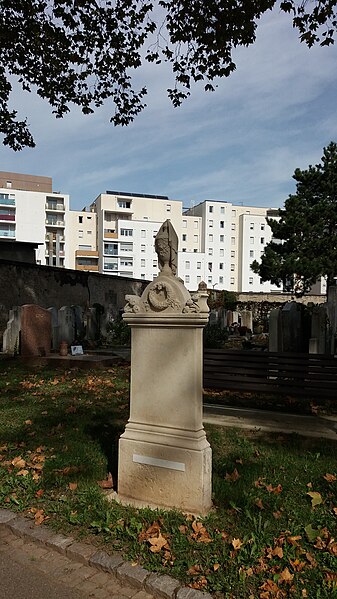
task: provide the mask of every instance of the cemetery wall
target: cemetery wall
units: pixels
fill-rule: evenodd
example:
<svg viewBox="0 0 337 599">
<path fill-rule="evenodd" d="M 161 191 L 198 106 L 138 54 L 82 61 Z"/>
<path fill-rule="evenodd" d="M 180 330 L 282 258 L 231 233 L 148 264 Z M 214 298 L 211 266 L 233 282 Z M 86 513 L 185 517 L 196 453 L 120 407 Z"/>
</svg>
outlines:
<svg viewBox="0 0 337 599">
<path fill-rule="evenodd" d="M 84 308 L 91 307 L 96 303 L 102 305 L 113 319 L 124 306 L 126 294 L 141 294 L 147 283 L 146 281 L 126 278 L 109 276 L 96 273 L 31 264 L 16 263 L 0 259 L 0 348 L 2 342 L 2 338 L 9 316 L 9 311 L 15 306 L 21 306 L 25 304 L 35 304 L 45 308 L 54 307 L 58 309 L 64 306 L 78 305 Z"/>
</svg>

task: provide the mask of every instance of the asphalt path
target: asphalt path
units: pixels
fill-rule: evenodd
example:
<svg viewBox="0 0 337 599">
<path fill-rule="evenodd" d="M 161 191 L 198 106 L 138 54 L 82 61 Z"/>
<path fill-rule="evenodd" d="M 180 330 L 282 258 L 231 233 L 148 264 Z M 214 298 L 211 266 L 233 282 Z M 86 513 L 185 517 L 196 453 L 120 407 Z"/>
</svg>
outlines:
<svg viewBox="0 0 337 599">
<path fill-rule="evenodd" d="M 9 556 L 4 552 L 0 552 L 0 599 L 87 599 L 88 595 L 82 593 L 54 580 L 46 574 L 40 572 L 32 566 L 28 566 L 17 561 L 13 555 Z"/>
</svg>

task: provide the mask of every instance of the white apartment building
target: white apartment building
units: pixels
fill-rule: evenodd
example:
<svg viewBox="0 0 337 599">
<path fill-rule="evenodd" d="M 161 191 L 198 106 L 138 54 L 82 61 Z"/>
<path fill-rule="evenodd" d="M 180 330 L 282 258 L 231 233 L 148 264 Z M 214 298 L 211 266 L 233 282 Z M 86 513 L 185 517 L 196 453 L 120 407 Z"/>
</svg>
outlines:
<svg viewBox="0 0 337 599">
<path fill-rule="evenodd" d="M 13 240 L 38 243 L 39 247 L 36 251 L 36 261 L 41 264 L 70 268 L 72 263 L 66 243 L 68 233 L 69 201 L 69 195 L 52 191 L 52 179 L 48 177 L 38 177 L 5 172 L 0 172 L 0 239 L 9 239 Z"/>
<path fill-rule="evenodd" d="M 189 290 L 196 290 L 200 281 L 206 281 L 208 288 L 223 289 L 239 292 L 281 292 L 280 288 L 267 282 L 263 283 L 249 268 L 253 260 L 259 260 L 266 245 L 271 240 L 271 230 L 266 221 L 266 216 L 277 217 L 277 210 L 259 207 L 235 205 L 226 201 L 208 200 L 184 210 L 181 200 L 173 200 L 166 196 L 113 191 L 102 193 L 87 207 L 81 211 L 69 210 L 69 195 L 53 191 L 51 178 L 0 172 L 0 238 L 39 243 L 36 258 L 38 263 L 74 269 L 99 272 L 103 274 L 149 280 L 158 275 L 158 264 L 153 242 L 163 222 L 169 217 L 177 233 L 179 241 L 178 262 L 178 273 Z"/>
</svg>

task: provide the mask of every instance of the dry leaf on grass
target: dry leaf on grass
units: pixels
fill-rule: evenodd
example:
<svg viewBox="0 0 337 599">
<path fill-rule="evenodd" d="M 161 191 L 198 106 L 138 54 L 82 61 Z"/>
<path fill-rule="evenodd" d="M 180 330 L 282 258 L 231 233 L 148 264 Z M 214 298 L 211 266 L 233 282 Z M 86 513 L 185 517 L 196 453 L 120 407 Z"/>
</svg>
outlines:
<svg viewBox="0 0 337 599">
<path fill-rule="evenodd" d="M 326 473 L 323 477 L 326 481 L 330 483 L 331 482 L 335 482 L 337 479 L 337 477 L 335 475 L 328 473 Z"/>
<path fill-rule="evenodd" d="M 161 533 L 159 533 L 158 537 L 153 537 L 148 539 L 148 541 L 151 545 L 150 550 L 153 553 L 159 553 L 163 547 L 167 549 L 169 548 L 168 540 L 164 537 L 163 537 Z"/>
<path fill-rule="evenodd" d="M 97 483 L 101 488 L 105 489 L 109 489 L 113 488 L 113 481 L 112 474 L 109 472 L 106 479 L 99 481 L 97 481 Z"/>
</svg>

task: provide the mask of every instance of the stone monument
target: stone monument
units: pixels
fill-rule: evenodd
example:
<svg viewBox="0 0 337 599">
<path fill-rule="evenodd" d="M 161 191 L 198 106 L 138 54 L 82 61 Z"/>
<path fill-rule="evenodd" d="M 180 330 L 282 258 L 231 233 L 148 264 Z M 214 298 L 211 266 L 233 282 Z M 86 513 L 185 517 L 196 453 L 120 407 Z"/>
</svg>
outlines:
<svg viewBox="0 0 337 599">
<path fill-rule="evenodd" d="M 198 293 L 191 295 L 177 276 L 177 262 L 178 238 L 171 223 L 168 219 L 161 227 L 155 239 L 155 247 L 158 257 L 160 273 L 146 288 L 141 296 L 126 296 L 127 303 L 123 317 L 131 328 L 131 376 L 130 417 L 119 443 L 118 498 L 123 502 L 139 506 L 144 506 L 176 508 L 193 513 L 204 514 L 211 508 L 211 476 L 212 466 L 211 451 L 202 423 L 202 332 L 208 320 L 207 290 L 205 284 L 200 284 Z"/>
</svg>

